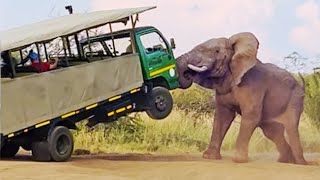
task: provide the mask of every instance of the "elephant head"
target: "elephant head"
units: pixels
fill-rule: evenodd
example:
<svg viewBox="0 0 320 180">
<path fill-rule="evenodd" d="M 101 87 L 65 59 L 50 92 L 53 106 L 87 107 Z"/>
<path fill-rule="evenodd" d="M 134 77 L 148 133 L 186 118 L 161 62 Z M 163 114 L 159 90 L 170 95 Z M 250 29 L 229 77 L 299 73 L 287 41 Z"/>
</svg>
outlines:
<svg viewBox="0 0 320 180">
<path fill-rule="evenodd" d="M 248 32 L 243 32 L 234 35 L 229 38 L 217 38 L 211 39 L 195 47 L 190 51 L 182 55 L 177 58 L 177 65 L 180 88 L 185 89 L 191 86 L 193 82 L 194 82 L 208 88 L 214 88 L 215 84 L 222 80 L 224 81 L 228 80 L 230 86 L 235 86 L 239 85 L 244 74 L 258 63 L 257 56 L 257 51 L 259 46 L 259 42 L 253 34 Z"/>
</svg>

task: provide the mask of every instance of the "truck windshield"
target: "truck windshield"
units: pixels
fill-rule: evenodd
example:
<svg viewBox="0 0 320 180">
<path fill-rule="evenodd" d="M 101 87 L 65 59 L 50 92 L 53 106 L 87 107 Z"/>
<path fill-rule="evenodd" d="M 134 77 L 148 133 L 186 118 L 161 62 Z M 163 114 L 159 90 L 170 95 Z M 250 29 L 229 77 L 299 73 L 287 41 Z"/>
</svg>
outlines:
<svg viewBox="0 0 320 180">
<path fill-rule="evenodd" d="M 142 45 L 143 45 L 146 54 L 151 54 L 158 51 L 169 53 L 167 51 L 167 47 L 166 43 L 165 43 L 163 38 L 156 32 L 150 32 L 152 33 L 145 34 L 140 37 Z"/>
</svg>

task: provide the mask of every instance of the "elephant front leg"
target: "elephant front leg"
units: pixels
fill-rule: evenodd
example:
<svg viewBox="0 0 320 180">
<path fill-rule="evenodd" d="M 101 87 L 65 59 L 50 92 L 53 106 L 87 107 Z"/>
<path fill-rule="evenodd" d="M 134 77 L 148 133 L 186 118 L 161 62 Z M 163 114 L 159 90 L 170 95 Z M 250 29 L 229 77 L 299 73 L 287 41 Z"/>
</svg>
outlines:
<svg viewBox="0 0 320 180">
<path fill-rule="evenodd" d="M 255 129 L 258 125 L 260 121 L 261 116 L 260 111 L 254 110 L 255 111 L 250 111 L 246 113 L 244 112 L 242 115 L 242 119 L 240 125 L 240 129 L 236 143 L 236 150 L 233 159 L 234 162 L 243 163 L 248 162 L 248 150 L 249 142 L 253 133 Z"/>
<path fill-rule="evenodd" d="M 220 148 L 221 150 L 221 145 L 226 133 L 235 117 L 235 112 L 228 109 L 228 108 L 218 105 L 217 104 L 214 120 L 211 138 L 208 149 L 203 153 L 203 158 L 210 159 L 221 159 Z"/>
</svg>

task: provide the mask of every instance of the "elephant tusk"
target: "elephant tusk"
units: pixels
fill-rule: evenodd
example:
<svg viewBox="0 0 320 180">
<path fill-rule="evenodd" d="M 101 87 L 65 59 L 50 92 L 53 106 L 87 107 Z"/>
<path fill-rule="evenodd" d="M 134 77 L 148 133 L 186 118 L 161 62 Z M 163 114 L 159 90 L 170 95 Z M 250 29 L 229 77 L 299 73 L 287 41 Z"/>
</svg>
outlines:
<svg viewBox="0 0 320 180">
<path fill-rule="evenodd" d="M 199 72 L 199 73 L 204 72 L 208 70 L 208 67 L 206 66 L 198 67 L 191 64 L 188 64 L 188 68 L 189 68 L 194 71 Z"/>
</svg>

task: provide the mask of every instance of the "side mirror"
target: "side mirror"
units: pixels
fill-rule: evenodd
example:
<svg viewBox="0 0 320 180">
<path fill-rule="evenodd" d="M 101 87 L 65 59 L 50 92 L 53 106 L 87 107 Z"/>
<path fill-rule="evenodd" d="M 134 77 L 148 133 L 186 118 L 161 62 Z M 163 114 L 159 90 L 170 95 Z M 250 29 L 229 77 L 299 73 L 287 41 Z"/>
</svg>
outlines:
<svg viewBox="0 0 320 180">
<path fill-rule="evenodd" d="M 171 48 L 173 49 L 177 48 L 176 47 L 175 43 L 174 38 L 171 38 L 170 40 Z"/>
</svg>

